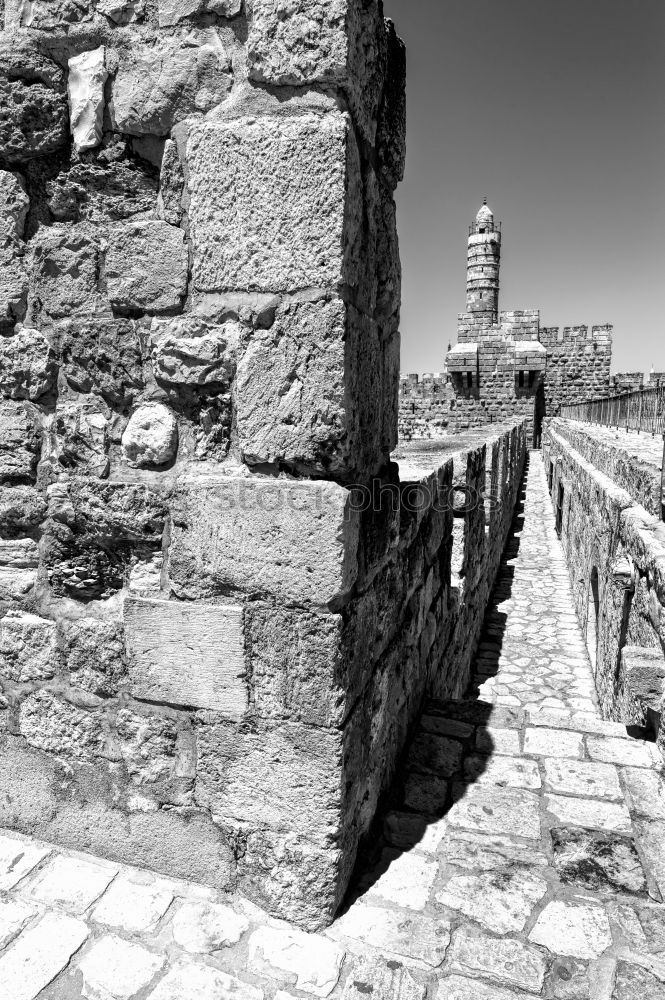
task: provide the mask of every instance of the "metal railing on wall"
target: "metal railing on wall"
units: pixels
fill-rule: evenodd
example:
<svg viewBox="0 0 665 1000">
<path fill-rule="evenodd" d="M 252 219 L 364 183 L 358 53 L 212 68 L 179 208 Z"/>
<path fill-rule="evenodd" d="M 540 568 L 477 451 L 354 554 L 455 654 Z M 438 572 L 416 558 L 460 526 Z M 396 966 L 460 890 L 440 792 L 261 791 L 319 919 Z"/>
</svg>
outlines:
<svg viewBox="0 0 665 1000">
<path fill-rule="evenodd" d="M 655 435 L 665 435 L 665 387 L 657 387 L 610 396 L 576 404 L 561 405 L 559 416 L 564 418 L 584 421 L 627 430 L 643 431 Z"/>
</svg>

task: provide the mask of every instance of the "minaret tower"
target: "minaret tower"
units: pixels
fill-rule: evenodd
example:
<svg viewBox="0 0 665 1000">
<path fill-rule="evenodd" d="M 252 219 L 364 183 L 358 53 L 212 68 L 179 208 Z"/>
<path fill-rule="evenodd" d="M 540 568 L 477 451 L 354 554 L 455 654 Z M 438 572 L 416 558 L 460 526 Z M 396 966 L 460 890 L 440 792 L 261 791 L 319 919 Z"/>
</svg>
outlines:
<svg viewBox="0 0 665 1000">
<path fill-rule="evenodd" d="M 500 224 L 495 224 L 493 214 L 485 200 L 469 230 L 467 268 L 467 313 L 471 313 L 478 317 L 482 316 L 494 324 L 498 323 L 499 305 L 499 280 L 501 245 L 501 235 Z"/>
</svg>

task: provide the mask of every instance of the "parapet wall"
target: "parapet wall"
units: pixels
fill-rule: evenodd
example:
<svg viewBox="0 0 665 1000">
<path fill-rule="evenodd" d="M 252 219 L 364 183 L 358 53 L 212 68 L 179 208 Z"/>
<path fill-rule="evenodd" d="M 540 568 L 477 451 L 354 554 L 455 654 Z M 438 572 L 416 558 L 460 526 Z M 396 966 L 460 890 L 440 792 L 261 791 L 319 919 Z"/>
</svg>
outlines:
<svg viewBox="0 0 665 1000">
<path fill-rule="evenodd" d="M 612 326 L 594 326 L 590 329 L 586 326 L 558 328 L 540 328 L 540 339 L 547 351 L 547 373 L 545 383 L 546 406 L 548 415 L 555 415 L 561 405 L 577 403 L 596 397 L 608 395 L 610 391 L 610 371 L 612 355 Z"/>
<path fill-rule="evenodd" d="M 440 438 L 444 436 L 449 425 L 452 395 L 452 389 L 446 377 L 415 376 L 400 377 L 398 438 L 400 442 Z"/>
<path fill-rule="evenodd" d="M 577 613 L 585 634 L 603 717 L 649 727 L 655 731 L 665 753 L 665 729 L 662 724 L 665 667 L 665 525 L 611 478 L 615 475 L 627 483 L 637 481 L 622 471 L 623 457 L 610 455 L 607 447 L 594 449 L 585 433 L 565 420 L 547 420 L 543 434 L 543 457 L 550 485 L 557 523 L 568 564 Z"/>
</svg>

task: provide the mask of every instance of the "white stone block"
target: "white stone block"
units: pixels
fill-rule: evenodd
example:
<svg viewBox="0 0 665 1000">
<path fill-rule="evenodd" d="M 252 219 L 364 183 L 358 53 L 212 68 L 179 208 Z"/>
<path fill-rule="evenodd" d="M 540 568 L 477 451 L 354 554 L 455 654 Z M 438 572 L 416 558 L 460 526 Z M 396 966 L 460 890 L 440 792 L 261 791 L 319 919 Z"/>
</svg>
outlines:
<svg viewBox="0 0 665 1000">
<path fill-rule="evenodd" d="M 125 632 L 132 692 L 136 697 L 218 711 L 228 718 L 241 719 L 248 708 L 248 692 L 244 651 L 243 609 L 235 605 L 216 605 L 129 598 L 124 605 Z"/>
<path fill-rule="evenodd" d="M 36 912 L 34 908 L 17 899 L 7 898 L 9 899 L 0 899 L 0 948 L 4 947 L 10 940 L 16 936 L 27 922 Z"/>
<path fill-rule="evenodd" d="M 68 910 L 75 914 L 82 914 L 105 890 L 117 872 L 117 867 L 107 864 L 101 864 L 70 856 L 56 856 L 25 888 L 21 887 L 22 894 L 27 898 Z"/>
<path fill-rule="evenodd" d="M 173 919 L 172 924 L 173 935 L 176 943 L 190 953 L 209 953 L 236 944 L 249 928 L 249 921 L 244 916 L 228 906 L 222 904 L 185 902 Z"/>
<path fill-rule="evenodd" d="M 0 957 L 0 1000 L 33 1000 L 68 964 L 72 955 L 79 949 L 90 933 L 86 924 L 79 920 L 60 913 L 48 913 L 33 927 L 24 932 L 11 948 Z"/>
<path fill-rule="evenodd" d="M 91 1000 L 129 1000 L 150 983 L 166 961 L 165 956 L 154 953 L 137 944 L 109 935 L 97 941 L 78 963 L 78 967 L 83 975 L 83 996 Z"/>
<path fill-rule="evenodd" d="M 552 954 L 574 957 L 582 959 L 597 959 L 613 942 L 608 918 L 603 907 L 589 903 L 572 903 L 556 900 L 549 903 L 540 915 L 529 936 L 530 941 L 545 946 Z"/>
<path fill-rule="evenodd" d="M 96 49 L 87 51 L 69 59 L 68 93 L 70 112 L 70 123 L 75 147 L 79 150 L 86 150 L 96 147 L 101 142 L 104 105 L 104 88 L 108 73 L 105 62 L 105 47 L 101 46 Z"/>
<path fill-rule="evenodd" d="M 154 991 L 148 994 L 147 1000 L 213 1000 L 263 1000 L 264 996 L 263 990 L 242 982 L 231 976 L 212 967 L 193 963 L 181 963 L 174 966 L 160 982 Z"/>
<path fill-rule="evenodd" d="M 318 997 L 327 997 L 332 993 L 339 979 L 344 953 L 336 944 L 318 935 L 310 934 L 284 926 L 259 928 L 251 936 L 249 942 L 249 969 L 260 975 L 268 975 L 276 978 L 286 973 L 295 987 Z"/>
<path fill-rule="evenodd" d="M 28 681 L 53 677 L 57 664 L 56 623 L 32 614 L 11 610 L 0 621 L 0 674 L 8 679 L 23 683 Z"/>
<path fill-rule="evenodd" d="M 33 845 L 32 843 L 0 835 L 0 890 L 8 890 L 15 885 L 50 853 L 51 848 Z"/>
<path fill-rule="evenodd" d="M 149 876 L 144 876 L 144 882 L 134 881 L 129 875 L 120 875 L 114 881 L 101 898 L 92 912 L 92 919 L 106 925 L 120 928 L 127 932 L 139 932 L 153 927 L 164 914 L 174 898 L 174 893 L 159 882 L 145 882 Z"/>
</svg>

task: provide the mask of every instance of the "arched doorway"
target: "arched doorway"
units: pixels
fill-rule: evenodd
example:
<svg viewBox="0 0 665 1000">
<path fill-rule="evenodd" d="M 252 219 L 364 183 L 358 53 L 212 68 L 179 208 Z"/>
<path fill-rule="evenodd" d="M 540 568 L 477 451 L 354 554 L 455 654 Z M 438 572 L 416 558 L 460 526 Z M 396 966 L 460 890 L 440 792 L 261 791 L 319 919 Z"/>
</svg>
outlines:
<svg viewBox="0 0 665 1000">
<path fill-rule="evenodd" d="M 587 648 L 593 671 L 594 677 L 596 673 L 597 659 L 598 635 L 599 613 L 599 588 L 598 571 L 595 566 L 592 571 L 589 585 L 588 600 L 586 635 Z"/>
</svg>

